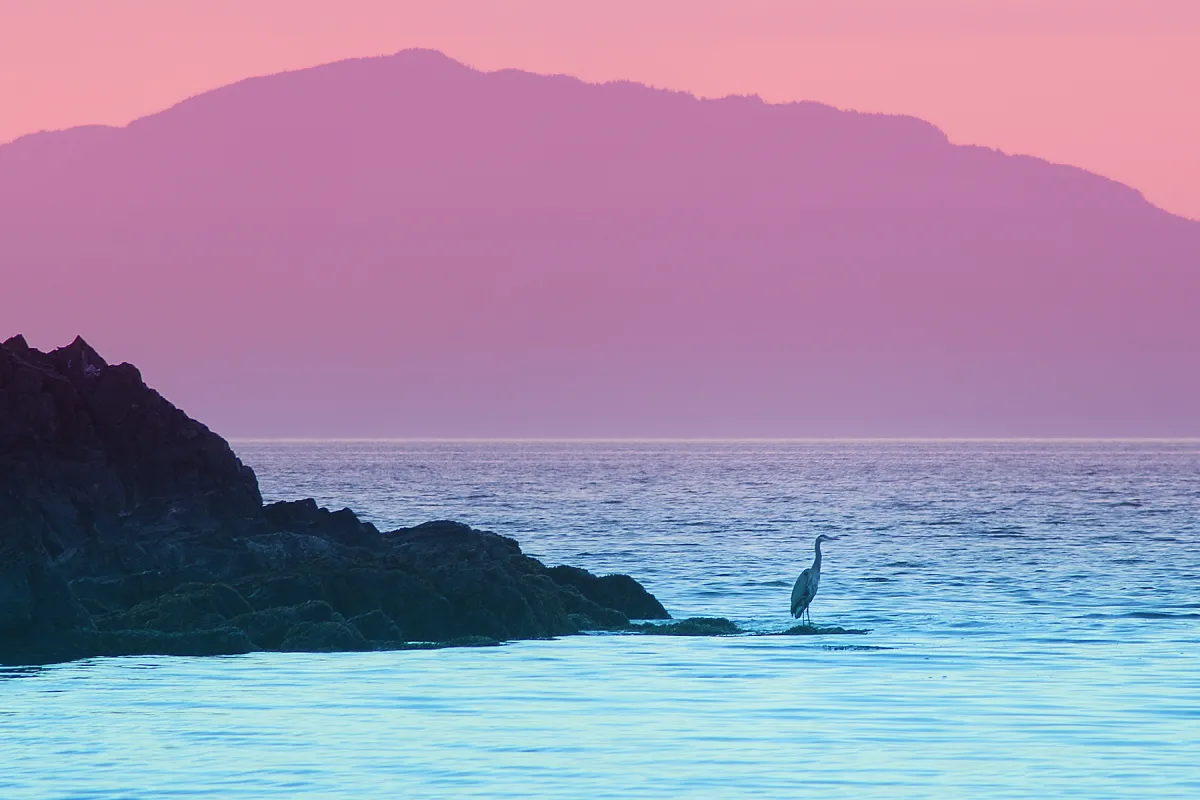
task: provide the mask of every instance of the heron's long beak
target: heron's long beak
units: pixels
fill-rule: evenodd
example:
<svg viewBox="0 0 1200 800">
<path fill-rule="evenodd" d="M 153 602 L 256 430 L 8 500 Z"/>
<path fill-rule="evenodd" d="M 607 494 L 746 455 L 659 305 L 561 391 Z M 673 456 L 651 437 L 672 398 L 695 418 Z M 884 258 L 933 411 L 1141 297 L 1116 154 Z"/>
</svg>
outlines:
<svg viewBox="0 0 1200 800">
<path fill-rule="evenodd" d="M 827 535 L 826 540 L 830 541 L 834 541 L 838 539 L 842 537 L 838 536 L 831 536 Z"/>
</svg>

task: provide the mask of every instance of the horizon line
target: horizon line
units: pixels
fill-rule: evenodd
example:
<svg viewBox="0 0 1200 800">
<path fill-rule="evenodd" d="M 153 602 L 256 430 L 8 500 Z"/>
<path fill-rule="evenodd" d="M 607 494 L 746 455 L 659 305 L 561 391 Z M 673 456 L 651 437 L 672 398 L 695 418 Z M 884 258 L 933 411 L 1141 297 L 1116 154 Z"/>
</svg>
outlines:
<svg viewBox="0 0 1200 800">
<path fill-rule="evenodd" d="M 924 437 L 652 437 L 376 437 L 289 437 L 230 436 L 225 438 L 227 442 L 264 443 L 907 443 L 937 442 L 950 443 L 1022 442 L 1101 443 L 1200 443 L 1200 436 L 1102 437 L 1098 436 Z"/>
</svg>

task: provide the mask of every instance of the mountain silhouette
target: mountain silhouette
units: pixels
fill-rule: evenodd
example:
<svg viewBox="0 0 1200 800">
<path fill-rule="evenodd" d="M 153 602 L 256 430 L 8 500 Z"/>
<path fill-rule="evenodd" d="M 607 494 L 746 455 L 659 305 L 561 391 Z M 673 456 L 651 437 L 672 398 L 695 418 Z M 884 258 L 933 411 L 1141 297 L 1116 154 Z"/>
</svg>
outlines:
<svg viewBox="0 0 1200 800">
<path fill-rule="evenodd" d="M 0 335 L 22 331 L 38 346 L 62 345 L 80 331 L 104 351 L 138 364 L 170 399 L 234 435 L 563 436 L 853 436 L 1200 435 L 1200 225 L 1150 206 L 1134 189 L 1072 167 L 950 142 L 937 128 L 914 118 L 849 112 L 814 103 L 768 104 L 752 96 L 709 100 L 626 82 L 596 84 L 511 70 L 482 73 L 432 51 L 415 50 L 253 79 L 208 92 L 122 128 L 88 127 L 28 136 L 0 147 Z"/>
</svg>

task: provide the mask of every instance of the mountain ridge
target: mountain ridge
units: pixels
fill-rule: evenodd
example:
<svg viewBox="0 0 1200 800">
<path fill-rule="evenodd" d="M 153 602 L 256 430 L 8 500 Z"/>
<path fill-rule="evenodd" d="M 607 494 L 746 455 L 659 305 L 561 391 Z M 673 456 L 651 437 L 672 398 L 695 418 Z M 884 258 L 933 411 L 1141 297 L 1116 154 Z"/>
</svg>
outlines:
<svg viewBox="0 0 1200 800">
<path fill-rule="evenodd" d="M 1032 154 L 1010 152 L 982 144 L 953 142 L 936 124 L 913 115 L 865 111 L 809 100 L 769 102 L 756 95 L 731 94 L 718 97 L 699 96 L 687 91 L 654 86 L 630 79 L 591 82 L 563 73 L 538 73 L 515 68 L 504 68 L 488 71 L 478 69 L 434 49 L 422 48 L 407 48 L 391 54 L 340 60 L 282 72 L 253 76 L 190 96 L 161 110 L 141 116 L 123 125 L 84 125 L 61 129 L 34 131 L 0 144 L 0 158 L 3 148 L 13 145 L 25 146 L 27 141 L 57 138 L 61 135 L 99 135 L 125 130 L 207 98 L 237 89 L 254 87 L 279 76 L 312 73 L 345 65 L 370 65 L 377 62 L 419 58 L 428 59 L 430 64 L 482 75 L 509 75 L 562 80 L 589 87 L 626 87 L 680 97 L 699 102 L 745 102 L 777 107 L 796 106 L 827 110 L 840 114 L 895 120 L 906 120 L 928 129 L 943 143 L 953 147 L 974 148 L 1010 158 L 1031 159 L 1041 164 L 1065 168 L 1098 178 L 1137 195 L 1138 199 L 1158 210 L 1189 221 L 1195 221 L 1150 203 L 1138 188 L 1109 177 L 1069 163 L 1052 161 Z"/>
</svg>

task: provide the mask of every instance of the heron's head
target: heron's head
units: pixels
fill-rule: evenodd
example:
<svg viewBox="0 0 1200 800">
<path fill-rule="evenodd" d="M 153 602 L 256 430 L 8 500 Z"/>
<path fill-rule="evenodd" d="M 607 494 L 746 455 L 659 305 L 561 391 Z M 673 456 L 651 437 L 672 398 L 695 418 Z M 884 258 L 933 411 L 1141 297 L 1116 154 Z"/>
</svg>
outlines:
<svg viewBox="0 0 1200 800">
<path fill-rule="evenodd" d="M 840 537 L 822 534 L 816 538 L 816 543 L 820 543 L 828 541 L 835 541 Z"/>
</svg>

